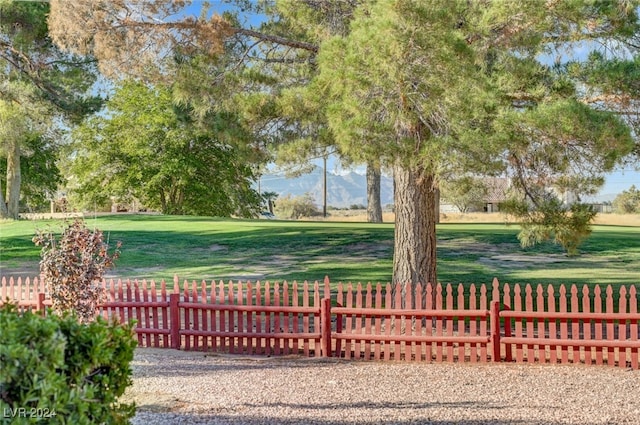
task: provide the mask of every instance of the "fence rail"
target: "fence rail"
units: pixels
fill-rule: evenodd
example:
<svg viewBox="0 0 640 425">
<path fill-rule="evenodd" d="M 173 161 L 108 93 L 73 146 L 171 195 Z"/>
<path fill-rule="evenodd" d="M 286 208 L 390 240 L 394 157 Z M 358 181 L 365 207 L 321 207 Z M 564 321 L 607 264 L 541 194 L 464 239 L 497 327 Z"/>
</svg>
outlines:
<svg viewBox="0 0 640 425">
<path fill-rule="evenodd" d="M 413 291 L 387 285 L 338 284 L 333 293 L 328 278 L 322 283 L 201 282 L 180 282 L 176 276 L 170 290 L 165 282 L 108 280 L 102 282 L 106 297 L 99 309 L 100 316 L 126 321 L 136 320 L 135 332 L 140 346 L 266 355 L 334 356 L 352 359 L 437 362 L 468 362 L 577 363 L 639 368 L 640 335 L 637 291 L 634 286 L 620 287 L 616 294 L 610 285 L 603 292 L 600 287 L 554 287 L 507 285 L 500 286 L 496 279 L 491 286 L 417 285 Z M 10 300 L 22 310 L 42 310 L 51 305 L 46 289 L 38 278 L 16 279 L 3 277 L 0 283 L 0 303 Z"/>
</svg>

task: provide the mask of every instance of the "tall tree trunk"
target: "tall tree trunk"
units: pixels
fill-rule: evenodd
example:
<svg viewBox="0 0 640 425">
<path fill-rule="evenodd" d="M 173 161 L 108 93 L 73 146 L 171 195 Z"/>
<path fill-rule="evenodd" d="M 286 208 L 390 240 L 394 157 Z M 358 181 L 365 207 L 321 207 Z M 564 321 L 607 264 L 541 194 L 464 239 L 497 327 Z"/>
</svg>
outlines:
<svg viewBox="0 0 640 425">
<path fill-rule="evenodd" d="M 370 222 L 379 223 L 383 222 L 381 199 L 381 175 L 380 166 L 371 161 L 367 162 L 366 176 L 367 184 L 367 221 Z"/>
<path fill-rule="evenodd" d="M 1 179 L 0 181 L 0 218 L 4 219 L 9 218 L 8 213 L 7 205 L 5 202 L 5 197 L 2 188 Z"/>
<path fill-rule="evenodd" d="M 436 220 L 436 224 L 440 224 L 440 203 L 441 195 L 440 186 L 438 182 L 435 186 L 435 206 Z"/>
<path fill-rule="evenodd" d="M 21 181 L 20 158 L 20 150 L 18 142 L 13 142 L 9 147 L 7 154 L 7 186 L 6 191 L 7 213 L 7 217 L 14 219 L 19 219 L 19 205 Z"/>
<path fill-rule="evenodd" d="M 393 282 L 402 284 L 402 305 L 405 299 L 404 294 L 406 290 L 413 290 L 419 282 L 424 289 L 428 283 L 437 284 L 436 259 L 436 188 L 434 184 L 434 175 L 421 167 L 413 166 L 408 168 L 396 163 L 394 170 L 395 236 L 393 266 Z M 405 307 L 417 308 L 414 300 L 414 305 Z"/>
</svg>

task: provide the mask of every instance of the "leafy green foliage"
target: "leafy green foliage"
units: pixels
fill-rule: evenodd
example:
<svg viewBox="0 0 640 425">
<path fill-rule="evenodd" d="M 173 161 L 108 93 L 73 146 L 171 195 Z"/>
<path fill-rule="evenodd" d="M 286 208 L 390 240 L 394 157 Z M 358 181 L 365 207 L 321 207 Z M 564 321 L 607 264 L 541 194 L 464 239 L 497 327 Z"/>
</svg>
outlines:
<svg viewBox="0 0 640 425">
<path fill-rule="evenodd" d="M 458 208 L 460 212 L 466 212 L 476 210 L 482 211 L 484 204 L 484 200 L 488 194 L 488 189 L 481 179 L 468 176 L 464 176 L 459 178 L 446 179 L 441 182 L 442 199 L 450 202 Z"/>
<path fill-rule="evenodd" d="M 518 235 L 518 239 L 523 247 L 529 247 L 550 240 L 562 246 L 569 256 L 578 255 L 578 248 L 591 233 L 590 224 L 597 213 L 589 205 L 578 203 L 573 203 L 568 207 L 556 197 L 550 194 L 545 200 L 534 205 L 525 201 L 511 200 L 500 205 L 501 209 L 506 212 L 522 219 L 521 230 Z"/>
<path fill-rule="evenodd" d="M 254 176 L 251 166 L 251 150 L 239 147 L 248 137 L 234 115 L 222 112 L 208 115 L 202 125 L 193 121 L 189 110 L 174 104 L 170 90 L 162 86 L 148 87 L 141 83 L 125 82 L 109 101 L 104 115 L 91 117 L 73 132 L 73 160 L 70 165 L 70 173 L 77 178 L 78 185 L 73 191 L 80 204 L 92 206 L 94 202 L 103 203 L 112 198 L 124 203 L 136 197 L 148 208 L 159 210 L 167 214 L 177 214 L 251 217 L 259 210 L 260 197 L 251 186 Z"/>
<path fill-rule="evenodd" d="M 319 215 L 319 211 L 315 205 L 313 199 L 309 193 L 301 196 L 293 196 L 289 195 L 279 198 L 276 204 L 275 211 L 278 217 L 290 219 L 298 219 L 304 217 L 310 217 Z"/>
<path fill-rule="evenodd" d="M 21 172 L 22 178 L 20 203 L 20 208 L 29 212 L 41 212 L 49 210 L 49 201 L 56 192 L 63 180 L 62 175 L 57 165 L 59 146 L 52 139 L 41 134 L 33 133 L 23 139 L 21 150 L 25 156 L 21 160 Z M 0 186 L 6 186 L 6 162 L 2 161 L 0 165 Z"/>
<path fill-rule="evenodd" d="M 135 413 L 135 405 L 117 402 L 131 382 L 131 372 L 130 365 L 136 344 L 131 324 L 107 323 L 102 317 L 90 324 L 81 324 L 73 315 L 43 317 L 30 312 L 20 314 L 15 306 L 8 304 L 0 307 L 0 363 L 0 408 L 12 424 L 46 423 L 51 424 L 128 424 Z M 17 412 L 18 407 L 26 409 L 26 414 L 8 418 L 10 411 Z"/>
<path fill-rule="evenodd" d="M 60 173 L 54 169 L 52 160 L 58 147 L 52 140 L 60 140 L 60 130 L 65 129 L 86 114 L 96 111 L 102 103 L 101 98 L 89 92 L 97 76 L 91 58 L 81 58 L 63 52 L 53 45 L 48 35 L 47 18 L 49 11 L 49 2 L 25 2 L 2 0 L 0 5 L 0 66 L 2 77 L 0 92 L 0 156 L 6 159 L 6 180 L 1 182 L 6 186 L 6 206 L 4 191 L 0 190 L 0 216 L 17 219 L 21 201 L 31 206 L 40 204 L 46 196 L 43 192 L 56 188 Z M 39 168 L 36 161 L 43 161 L 43 167 L 51 170 L 48 174 Z M 20 164 L 23 157 L 29 158 L 28 163 Z M 26 179 L 22 188 L 22 174 Z"/>
<path fill-rule="evenodd" d="M 76 220 L 64 229 L 58 242 L 52 232 L 40 232 L 32 239 L 35 244 L 42 247 L 40 266 L 41 277 L 49 290 L 54 311 L 59 314 L 67 312 L 74 312 L 83 323 L 94 321 L 97 311 L 98 304 L 103 300 L 104 293 L 102 285 L 102 279 L 105 271 L 113 265 L 119 254 L 120 242 L 113 254 L 108 254 L 108 247 L 103 240 L 103 233 L 97 229 L 92 231 L 81 220 Z"/>
<path fill-rule="evenodd" d="M 629 189 L 624 191 L 618 195 L 616 197 L 613 201 L 613 207 L 616 212 L 626 214 L 640 213 L 640 190 L 636 188 L 633 184 Z"/>
</svg>

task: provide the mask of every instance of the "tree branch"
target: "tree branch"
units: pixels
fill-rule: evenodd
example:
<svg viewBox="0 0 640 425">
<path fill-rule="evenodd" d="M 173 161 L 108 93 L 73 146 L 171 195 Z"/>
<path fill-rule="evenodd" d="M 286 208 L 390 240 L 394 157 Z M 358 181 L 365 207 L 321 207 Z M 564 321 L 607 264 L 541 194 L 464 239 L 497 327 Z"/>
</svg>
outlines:
<svg viewBox="0 0 640 425">
<path fill-rule="evenodd" d="M 266 41 L 285 46 L 306 50 L 315 53 L 317 53 L 319 49 L 318 45 L 311 43 L 288 39 L 287 38 L 274 35 L 265 34 L 260 32 L 248 29 L 240 28 L 232 28 L 232 31 L 236 33 L 258 39 L 262 41 Z"/>
</svg>

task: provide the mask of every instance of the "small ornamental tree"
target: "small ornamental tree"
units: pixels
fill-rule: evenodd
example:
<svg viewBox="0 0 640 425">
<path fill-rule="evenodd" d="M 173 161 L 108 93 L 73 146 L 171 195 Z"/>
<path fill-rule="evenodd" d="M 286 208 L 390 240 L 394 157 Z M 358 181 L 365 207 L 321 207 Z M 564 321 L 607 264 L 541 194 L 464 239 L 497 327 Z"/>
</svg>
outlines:
<svg viewBox="0 0 640 425">
<path fill-rule="evenodd" d="M 104 290 L 101 284 L 104 273 L 114 262 L 119 256 L 120 241 L 114 252 L 109 254 L 107 245 L 103 240 L 103 232 L 97 229 L 90 230 L 83 221 L 77 219 L 64 229 L 59 241 L 52 232 L 39 231 L 32 241 L 38 246 L 42 246 L 40 266 L 41 277 L 46 285 L 51 297 L 53 310 L 58 314 L 66 312 L 74 312 L 80 322 L 85 323 L 92 322 L 95 318 L 98 304 L 104 300 Z"/>
<path fill-rule="evenodd" d="M 640 213 L 640 189 L 637 189 L 635 185 L 633 185 L 627 190 L 623 191 L 619 194 L 616 197 L 613 201 L 613 208 L 616 213 L 627 214 Z"/>
</svg>

